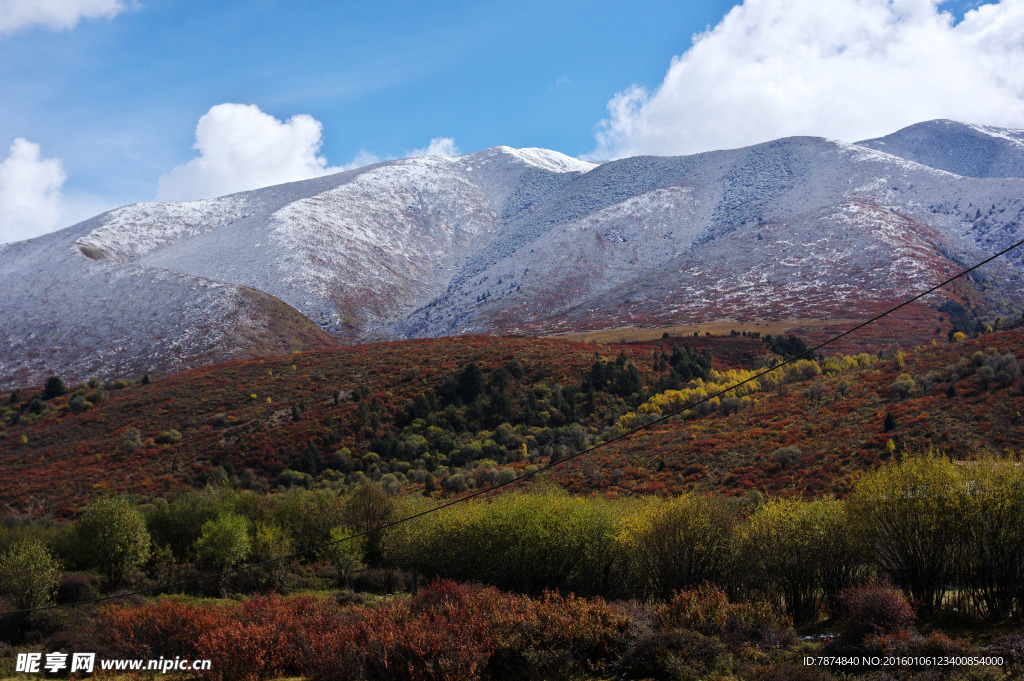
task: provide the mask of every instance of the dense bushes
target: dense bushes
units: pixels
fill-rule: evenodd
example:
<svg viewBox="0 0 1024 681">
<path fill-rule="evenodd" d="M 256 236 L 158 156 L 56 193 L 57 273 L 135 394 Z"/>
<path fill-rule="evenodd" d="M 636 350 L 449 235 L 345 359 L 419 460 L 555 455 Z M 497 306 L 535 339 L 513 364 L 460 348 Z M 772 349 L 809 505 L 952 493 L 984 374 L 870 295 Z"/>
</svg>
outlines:
<svg viewBox="0 0 1024 681">
<path fill-rule="evenodd" d="M 339 681 L 351 679 L 453 680 L 488 678 L 577 678 L 582 675 L 604 677 L 614 670 L 635 678 L 659 663 L 649 653 L 657 653 L 664 665 L 736 668 L 735 655 L 755 650 L 760 659 L 773 659 L 796 642 L 780 615 L 763 604 L 730 604 L 722 591 L 706 585 L 693 592 L 678 592 L 668 603 L 653 610 L 638 606 L 623 606 L 546 592 L 535 598 L 509 594 L 493 589 L 439 581 L 430 584 L 417 596 L 372 607 L 338 605 L 333 599 L 254 597 L 239 605 L 201 606 L 165 599 L 138 607 L 112 607 L 105 611 L 98 626 L 107 633 L 108 644 L 130 656 L 208 658 L 213 661 L 210 677 L 224 680 L 269 678 L 300 674 L 315 681 Z"/>
<path fill-rule="evenodd" d="M 724 584 L 729 582 L 734 534 L 741 518 L 737 508 L 723 497 L 683 496 L 668 500 L 648 499 L 637 502 L 623 521 L 615 539 L 620 560 L 624 566 L 621 575 L 624 595 L 667 598 L 674 591 L 711 581 Z"/>
<path fill-rule="evenodd" d="M 383 540 L 386 559 L 425 575 L 484 581 L 512 590 L 538 594 L 545 588 L 616 597 L 666 597 L 671 591 L 710 581 L 737 593 L 775 601 L 800 623 L 840 613 L 840 592 L 875 577 L 889 579 L 920 607 L 921 617 L 931 618 L 947 605 L 962 615 L 995 619 L 1021 613 L 1023 590 L 1018 576 L 1024 571 L 1024 473 L 1013 461 L 985 460 L 957 464 L 935 453 L 906 455 L 862 479 L 848 501 L 826 498 L 813 501 L 775 500 L 751 508 L 734 499 L 693 495 L 666 500 L 642 499 L 619 501 L 574 498 L 550 492 L 506 494 L 492 501 L 456 506 L 396 528 Z M 429 509 L 431 502 L 408 501 L 397 516 Z"/>
<path fill-rule="evenodd" d="M 862 479 L 847 501 L 827 498 L 810 501 L 696 495 L 618 499 L 574 497 L 549 483 L 449 507 L 379 530 L 380 525 L 433 510 L 440 501 L 416 496 L 393 497 L 369 482 L 352 494 L 300 489 L 268 496 L 215 488 L 181 494 L 147 508 L 146 521 L 153 540 L 150 546 L 133 505 L 123 500 L 97 502 L 71 531 L 40 526 L 35 534 L 15 525 L 0 538 L 40 539 L 69 569 L 100 568 L 110 589 L 139 566 L 157 583 L 193 577 L 197 569 L 222 570 L 245 560 L 259 562 L 281 557 L 221 586 L 234 590 L 362 584 L 360 570 L 401 570 L 422 577 L 482 582 L 520 593 L 539 595 L 547 590 L 610 598 L 667 599 L 673 592 L 710 581 L 736 597 L 770 601 L 800 623 L 839 615 L 843 589 L 875 580 L 890 580 L 920 607 L 920 616 L 928 621 L 948 607 L 962 616 L 997 620 L 1021 615 L 1024 593 L 1019 577 L 1024 568 L 1024 471 L 1013 462 L 991 459 L 955 463 L 935 453 L 903 456 Z M 105 556 L 130 557 L 129 562 L 114 566 Z M 310 577 L 318 568 L 328 570 L 323 576 Z"/>
<path fill-rule="evenodd" d="M 774 597 L 798 623 L 816 620 L 821 609 L 834 616 L 840 591 L 862 578 L 865 553 L 849 522 L 845 503 L 829 498 L 806 502 L 787 500 L 773 500 L 757 508 L 743 527 L 738 546 L 739 558 L 744 568 L 737 571 L 749 590 Z"/>
<path fill-rule="evenodd" d="M 512 493 L 500 496 L 488 503 L 466 504 L 444 510 L 401 525 L 385 537 L 383 551 L 389 561 L 422 574 L 468 581 L 480 580 L 506 589 L 539 595 L 547 588 L 589 595 L 607 593 L 610 588 L 616 547 L 613 541 L 617 521 L 611 503 L 600 500 L 571 497 L 562 492 L 548 491 L 537 494 Z M 398 515 L 405 515 L 429 508 L 429 502 L 414 501 L 406 504 Z"/>
</svg>

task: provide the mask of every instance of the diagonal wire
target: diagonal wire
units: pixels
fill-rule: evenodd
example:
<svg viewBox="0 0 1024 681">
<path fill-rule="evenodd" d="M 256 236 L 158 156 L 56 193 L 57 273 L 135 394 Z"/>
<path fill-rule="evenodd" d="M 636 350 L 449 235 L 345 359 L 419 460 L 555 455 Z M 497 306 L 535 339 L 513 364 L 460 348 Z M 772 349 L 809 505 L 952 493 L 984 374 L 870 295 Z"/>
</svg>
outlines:
<svg viewBox="0 0 1024 681">
<path fill-rule="evenodd" d="M 891 308 L 855 326 L 776 365 L 689 405 L 662 415 L 657 419 L 627 431 L 617 436 L 565 457 L 556 462 L 550 462 L 511 481 L 496 484 L 414 514 L 378 525 L 373 528 L 342 538 L 262 561 L 240 566 L 219 572 L 129 592 L 69 603 L 0 612 L 1 616 L 107 602 L 174 588 L 206 580 L 235 574 L 254 568 L 292 559 L 308 553 L 385 530 L 522 482 L 546 471 L 628 438 L 637 433 L 758 379 L 771 372 L 793 363 L 885 317 L 959 279 L 988 263 L 1023 245 L 1021 240 L 968 268 Z"/>
</svg>

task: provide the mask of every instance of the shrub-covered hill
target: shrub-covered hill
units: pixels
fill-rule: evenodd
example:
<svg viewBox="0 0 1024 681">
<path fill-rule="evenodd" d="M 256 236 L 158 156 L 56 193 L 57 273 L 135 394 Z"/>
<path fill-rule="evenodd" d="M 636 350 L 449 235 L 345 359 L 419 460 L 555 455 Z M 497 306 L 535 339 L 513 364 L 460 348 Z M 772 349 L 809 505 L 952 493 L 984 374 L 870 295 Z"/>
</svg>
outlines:
<svg viewBox="0 0 1024 681">
<path fill-rule="evenodd" d="M 558 479 L 576 493 L 598 490 L 620 493 L 667 493 L 682 490 L 720 489 L 730 493 L 798 494 L 809 497 L 827 493 L 846 494 L 855 472 L 872 468 L 907 449 L 939 448 L 956 458 L 969 458 L 981 452 L 1018 454 L 1024 425 L 1024 388 L 1021 383 L 1024 330 L 1017 329 L 952 343 L 943 341 L 909 350 L 892 345 L 855 367 L 843 368 L 851 359 L 830 358 L 791 369 L 791 380 L 779 380 L 750 395 L 750 403 L 731 414 L 723 399 L 713 414 L 668 420 L 569 464 Z M 619 421 L 625 429 L 642 422 L 641 410 Z"/>
<path fill-rule="evenodd" d="M 343 487 L 368 478 L 380 481 L 388 490 L 451 494 L 516 476 L 656 418 L 658 412 L 690 404 L 777 358 L 759 338 L 706 336 L 609 345 L 545 339 L 465 337 L 374 344 L 215 365 L 156 380 L 27 389 L 1 395 L 0 490 L 4 511 L 72 515 L 89 500 L 110 493 L 132 493 L 143 499 L 211 480 L 256 489 L 291 485 Z M 848 489 L 850 476 L 908 447 L 938 446 L 966 456 L 980 449 L 1014 449 L 1019 438 L 1022 403 L 1017 356 L 1024 341 L 1024 330 L 988 334 L 976 340 L 854 356 L 802 363 L 762 379 L 745 394 L 695 407 L 687 415 L 587 455 L 551 476 L 576 492 L 667 493 L 693 488 L 814 494 Z"/>
<path fill-rule="evenodd" d="M 461 337 L 381 343 L 213 365 L 163 378 L 67 386 L 54 398 L 38 387 L 0 394 L 0 494 L 7 509 L 67 513 L 98 496 L 116 491 L 156 496 L 171 488 L 202 482 L 211 474 L 237 476 L 244 485 L 274 484 L 287 468 L 282 484 L 308 484 L 303 475 L 341 479 L 358 471 L 373 478 L 397 469 L 434 471 L 439 482 L 448 471 L 449 460 L 506 462 L 526 456 L 538 456 L 550 442 L 558 445 L 570 436 L 587 441 L 666 380 L 690 380 L 689 360 L 671 357 L 677 338 L 660 343 L 617 346 L 523 338 Z M 702 348 L 721 347 L 719 365 L 769 355 L 758 340 L 747 338 L 699 339 Z M 667 356 L 654 371 L 652 355 L 663 347 Z M 588 392 L 585 386 L 593 371 L 596 387 Z"/>
</svg>

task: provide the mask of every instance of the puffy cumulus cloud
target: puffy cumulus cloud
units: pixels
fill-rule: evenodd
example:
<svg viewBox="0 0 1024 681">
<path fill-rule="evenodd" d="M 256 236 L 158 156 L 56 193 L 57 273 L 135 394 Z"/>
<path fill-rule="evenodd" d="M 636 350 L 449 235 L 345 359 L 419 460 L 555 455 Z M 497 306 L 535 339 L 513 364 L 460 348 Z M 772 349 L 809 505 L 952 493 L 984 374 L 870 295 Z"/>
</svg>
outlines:
<svg viewBox="0 0 1024 681">
<path fill-rule="evenodd" d="M 54 230 L 60 225 L 63 208 L 61 189 L 66 177 L 60 159 L 43 159 L 40 146 L 19 137 L 11 146 L 8 157 L 0 163 L 0 243 L 28 239 Z"/>
<path fill-rule="evenodd" d="M 789 135 L 818 135 L 851 141 L 883 135 L 919 121 L 941 118 L 1024 128 L 1024 0 L 1004 0 L 969 11 L 959 23 L 934 0 L 747 0 L 731 10 L 716 27 L 693 37 L 693 47 L 673 59 L 662 84 L 652 93 L 637 85 L 617 94 L 608 104 L 610 116 L 597 126 L 597 148 L 589 157 L 603 159 L 642 154 L 680 154 L 742 146 Z"/>
<path fill-rule="evenodd" d="M 282 122 L 253 105 L 227 103 L 214 106 L 200 118 L 196 130 L 194 147 L 200 155 L 159 178 L 158 199 L 174 201 L 213 197 L 266 186 L 315 177 L 344 169 L 328 167 L 326 159 L 320 155 L 322 124 L 307 114 L 296 115 Z"/>
<path fill-rule="evenodd" d="M 418 148 L 411 151 L 407 152 L 406 157 L 442 156 L 455 156 L 460 154 L 460 151 L 456 145 L 453 138 L 447 137 L 432 138 L 429 145 L 423 148 Z"/>
<path fill-rule="evenodd" d="M 181 201 L 212 197 L 349 170 L 386 160 L 364 149 L 359 151 L 350 163 L 329 167 L 326 158 L 319 154 L 322 143 L 322 124 L 311 116 L 302 114 L 283 121 L 263 112 L 255 105 L 226 103 L 214 106 L 200 118 L 196 128 L 194 148 L 200 153 L 197 157 L 159 177 L 157 199 L 165 201 Z M 452 138 L 433 138 L 428 146 L 408 152 L 407 157 L 435 155 L 448 156 L 459 154 Z"/>
<path fill-rule="evenodd" d="M 0 0 L 0 34 L 11 33 L 20 29 L 38 25 L 57 30 L 73 28 L 81 19 L 113 17 L 128 8 L 123 0 Z"/>
</svg>

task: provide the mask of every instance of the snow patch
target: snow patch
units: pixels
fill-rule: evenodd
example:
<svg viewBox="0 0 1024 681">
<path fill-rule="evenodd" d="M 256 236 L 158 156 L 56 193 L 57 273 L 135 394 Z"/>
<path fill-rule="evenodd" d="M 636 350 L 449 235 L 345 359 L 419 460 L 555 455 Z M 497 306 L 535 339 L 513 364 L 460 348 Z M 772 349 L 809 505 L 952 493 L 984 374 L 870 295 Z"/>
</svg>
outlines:
<svg viewBox="0 0 1024 681">
<path fill-rule="evenodd" d="M 585 161 L 551 150 L 540 148 L 514 148 L 502 146 L 497 148 L 524 162 L 549 171 L 558 173 L 573 172 L 586 173 L 600 165 Z"/>
<path fill-rule="evenodd" d="M 101 259 L 124 263 L 136 260 L 149 253 L 176 242 L 202 234 L 245 217 L 250 206 L 246 195 L 232 195 L 226 197 L 178 203 L 166 203 L 144 202 L 113 210 L 100 217 L 102 224 L 77 240 L 75 244 L 82 254 L 93 259 Z"/>
<path fill-rule="evenodd" d="M 970 128 L 989 136 L 1005 140 L 1019 147 L 1024 147 L 1024 129 L 1016 129 L 1002 128 L 973 124 L 964 124 Z"/>
<path fill-rule="evenodd" d="M 956 178 L 961 176 L 947 171 L 938 169 L 869 147 L 849 143 L 833 139 L 826 140 L 833 144 L 844 152 L 852 154 L 856 154 L 853 160 L 857 162 L 863 162 L 867 161 L 880 162 L 896 166 L 909 171 L 923 171 L 947 178 Z"/>
</svg>

